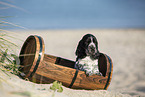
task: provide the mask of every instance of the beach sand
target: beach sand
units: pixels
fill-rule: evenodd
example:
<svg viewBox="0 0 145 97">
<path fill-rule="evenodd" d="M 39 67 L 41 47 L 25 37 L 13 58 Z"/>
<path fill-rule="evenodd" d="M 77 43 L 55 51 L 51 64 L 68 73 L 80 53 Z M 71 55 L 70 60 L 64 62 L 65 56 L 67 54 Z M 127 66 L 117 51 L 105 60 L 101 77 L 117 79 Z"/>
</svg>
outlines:
<svg viewBox="0 0 145 97">
<path fill-rule="evenodd" d="M 84 30 L 32 30 L 17 30 L 13 31 L 14 33 L 9 32 L 8 34 L 13 36 L 17 38 L 15 39 L 10 39 L 15 43 L 20 46 L 13 51 L 18 55 L 20 51 L 21 47 L 26 39 L 29 35 L 37 35 L 41 36 L 44 40 L 45 46 L 45 53 L 61 57 L 75 61 L 76 56 L 75 55 L 75 51 L 79 41 L 85 34 L 90 33 L 96 36 L 97 39 L 99 44 L 99 48 L 100 52 L 104 53 L 110 56 L 113 62 L 113 77 L 110 85 L 107 91 L 105 90 L 77 90 L 69 89 L 65 87 L 63 87 L 64 89 L 63 93 L 56 93 L 56 96 L 59 95 L 58 97 L 62 96 L 65 97 L 107 97 L 105 96 L 112 97 L 121 97 L 138 96 L 145 97 L 145 43 L 145 30 L 143 29 L 115 29 L 117 30 L 109 29 L 100 30 L 94 29 L 88 29 Z M 1 77 L 5 78 L 10 85 L 10 86 L 5 84 L 7 83 L 2 82 L 1 86 L 3 87 L 0 91 L 5 95 L 8 93 L 12 93 L 10 97 L 14 95 L 13 89 L 14 88 L 15 91 L 20 91 L 19 95 L 20 94 L 21 94 L 25 91 L 32 91 L 32 93 L 30 97 L 39 97 L 40 95 L 44 95 L 40 97 L 51 97 L 52 93 L 52 91 L 48 89 L 51 84 L 46 84 L 41 85 L 35 84 L 31 82 L 25 81 L 14 75 L 11 76 L 11 80 L 7 75 L 0 73 Z M 26 95 L 18 97 L 29 97 L 29 93 Z M 14 87 L 10 89 L 11 84 Z"/>
</svg>

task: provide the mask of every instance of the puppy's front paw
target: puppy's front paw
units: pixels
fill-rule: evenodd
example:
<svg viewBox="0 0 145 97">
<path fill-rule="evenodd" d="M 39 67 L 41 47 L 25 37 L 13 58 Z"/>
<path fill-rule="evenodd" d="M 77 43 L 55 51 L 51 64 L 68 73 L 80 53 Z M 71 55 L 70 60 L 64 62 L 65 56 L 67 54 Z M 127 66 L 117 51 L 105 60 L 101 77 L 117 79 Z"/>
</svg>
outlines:
<svg viewBox="0 0 145 97">
<path fill-rule="evenodd" d="M 93 75 L 93 72 L 85 70 L 86 75 L 89 76 Z"/>
<path fill-rule="evenodd" d="M 100 72 L 96 73 L 96 75 L 102 76 L 104 75 Z"/>
<path fill-rule="evenodd" d="M 76 64 L 75 68 L 81 70 L 83 70 L 83 65 L 81 64 Z"/>
</svg>

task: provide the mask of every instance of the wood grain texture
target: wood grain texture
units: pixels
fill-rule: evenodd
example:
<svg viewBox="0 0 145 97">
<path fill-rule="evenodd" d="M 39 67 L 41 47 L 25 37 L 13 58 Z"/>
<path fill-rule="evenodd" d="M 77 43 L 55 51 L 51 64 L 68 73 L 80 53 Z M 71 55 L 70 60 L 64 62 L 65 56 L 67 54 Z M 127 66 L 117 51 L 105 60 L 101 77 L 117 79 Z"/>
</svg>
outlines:
<svg viewBox="0 0 145 97">
<path fill-rule="evenodd" d="M 39 55 L 41 56 L 40 59 L 40 61 L 42 61 L 44 56 L 44 42 L 42 38 L 38 36 L 34 35 L 30 36 L 26 39 L 26 40 L 23 46 L 22 47 L 19 58 L 20 60 L 21 68 L 20 66 L 20 71 L 24 72 L 26 75 L 26 76 L 23 77 L 26 78 L 30 76 L 34 69 L 37 63 L 37 62 Z M 42 46 L 41 48 L 42 50 L 41 54 L 40 52 L 40 41 Z"/>
<path fill-rule="evenodd" d="M 44 43 L 42 38 L 37 36 L 30 36 L 25 42 L 22 48 L 20 55 L 20 59 L 22 68 L 21 71 L 25 73 L 24 79 L 25 78 L 29 78 L 29 80 L 38 83 L 42 83 L 47 84 L 51 83 L 56 80 L 62 82 L 63 85 L 67 87 L 69 87 L 75 74 L 76 70 L 77 69 L 74 69 L 75 62 L 70 60 L 59 57 L 54 56 L 52 55 L 44 54 Z M 102 53 L 101 52 L 98 63 L 100 72 L 104 75 L 102 76 L 94 75 L 87 77 L 84 71 L 78 71 L 78 74 L 72 88 L 77 89 L 90 89 L 94 90 L 107 89 L 111 81 L 112 77 L 113 70 L 113 66 L 112 61 L 110 57 Z M 37 68 L 35 67 L 38 66 Z M 42 53 L 41 51 L 42 49 Z M 35 74 L 32 74 L 33 73 Z"/>
<path fill-rule="evenodd" d="M 58 58 L 56 57 L 54 57 L 47 55 L 47 58 L 44 57 L 44 58 L 43 62 L 41 62 L 38 69 L 37 70 L 36 75 L 40 75 L 38 76 L 41 78 L 36 78 L 39 79 L 43 79 L 40 77 L 44 77 L 43 81 L 39 81 L 37 80 L 37 83 L 50 83 L 55 80 L 62 82 L 64 86 L 69 87 L 69 85 L 70 85 L 76 71 L 76 69 L 71 68 L 67 67 L 57 64 L 56 65 L 54 61 Z M 106 74 L 105 78 L 104 76 L 93 75 L 88 77 L 87 77 L 84 71 L 79 71 L 76 79 L 74 84 L 73 84 L 72 88 L 79 89 L 94 89 L 92 90 L 104 89 L 105 86 L 107 82 L 108 76 L 108 74 Z M 111 72 L 110 71 L 109 66 L 107 66 L 107 71 L 108 69 L 107 73 Z M 108 57 L 103 57 L 106 58 Z M 110 64 L 109 62 L 108 65 Z M 53 63 L 52 61 L 53 59 Z M 41 75 L 43 76 L 39 76 Z M 34 78 L 35 80 L 35 77 Z"/>
</svg>

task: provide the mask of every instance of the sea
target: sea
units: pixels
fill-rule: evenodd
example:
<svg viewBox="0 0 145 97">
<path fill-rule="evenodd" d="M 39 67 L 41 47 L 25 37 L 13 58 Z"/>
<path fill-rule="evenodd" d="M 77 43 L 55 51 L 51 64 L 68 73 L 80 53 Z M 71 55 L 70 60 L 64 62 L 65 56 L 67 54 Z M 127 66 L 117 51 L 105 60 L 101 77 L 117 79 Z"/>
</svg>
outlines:
<svg viewBox="0 0 145 97">
<path fill-rule="evenodd" d="M 10 26 L 5 28 L 10 29 L 17 29 L 21 28 L 28 29 L 94 29 L 98 28 L 101 29 L 108 28 L 106 29 L 113 28 L 145 28 L 145 0 L 0 0 L 0 16 L 0 20 L 5 22 L 5 23 Z"/>
</svg>

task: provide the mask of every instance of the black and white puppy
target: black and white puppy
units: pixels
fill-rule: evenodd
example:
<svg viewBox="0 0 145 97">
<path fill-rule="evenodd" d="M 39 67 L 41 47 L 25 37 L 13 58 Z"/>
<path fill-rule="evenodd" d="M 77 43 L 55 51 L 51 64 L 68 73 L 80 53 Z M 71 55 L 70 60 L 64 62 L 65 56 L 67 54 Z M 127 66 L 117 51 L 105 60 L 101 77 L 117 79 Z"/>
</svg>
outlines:
<svg viewBox="0 0 145 97">
<path fill-rule="evenodd" d="M 89 76 L 94 74 L 101 75 L 103 75 L 99 72 L 98 65 L 98 59 L 100 54 L 98 48 L 98 44 L 97 40 L 95 36 L 91 34 L 88 34 L 84 35 L 82 39 L 79 42 L 78 46 L 76 50 L 76 57 L 77 55 L 76 61 L 75 68 L 80 70 L 85 71 L 86 75 Z"/>
</svg>

